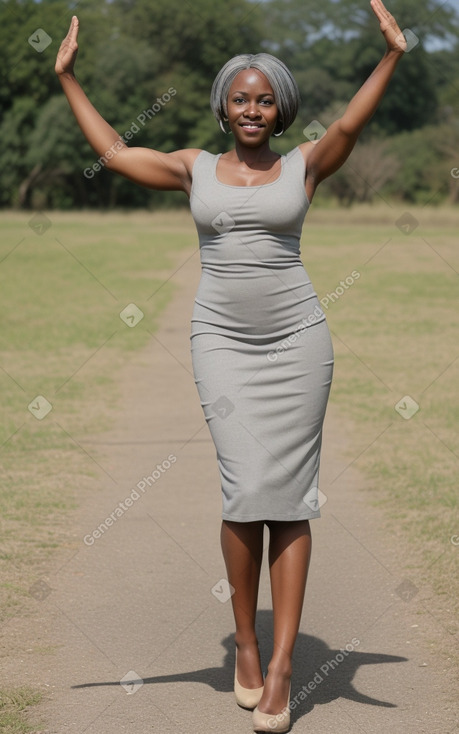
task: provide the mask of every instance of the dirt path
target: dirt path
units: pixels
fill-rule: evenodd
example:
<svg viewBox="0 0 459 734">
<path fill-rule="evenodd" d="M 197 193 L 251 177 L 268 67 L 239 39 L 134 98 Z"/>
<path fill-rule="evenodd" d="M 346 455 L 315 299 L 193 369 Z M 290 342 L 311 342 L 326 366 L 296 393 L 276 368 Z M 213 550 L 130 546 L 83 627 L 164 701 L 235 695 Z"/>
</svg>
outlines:
<svg viewBox="0 0 459 734">
<path fill-rule="evenodd" d="M 219 731 L 229 734 L 251 733 L 251 715 L 235 705 L 232 689 L 234 659 L 231 609 L 225 593 L 223 560 L 219 549 L 220 499 L 215 453 L 204 421 L 192 375 L 189 348 L 189 322 L 200 270 L 198 252 L 181 253 L 183 265 L 174 276 L 177 293 L 163 314 L 161 327 L 145 351 L 133 355 L 121 378 L 122 397 L 119 418 L 110 433 L 93 439 L 81 435 L 81 443 L 103 468 L 91 494 L 72 518 L 75 546 L 59 553 L 53 571 L 43 579 L 43 598 L 37 598 L 35 617 L 11 621 L 10 636 L 23 644 L 19 661 L 17 654 L 4 661 L 7 685 L 33 684 L 46 692 L 35 718 L 47 722 L 40 729 L 50 734 L 105 734 L 159 732 L 166 734 Z M 447 634 L 426 609 L 422 593 L 404 580 L 397 552 L 379 531 L 380 517 L 361 490 L 364 478 L 343 454 L 349 445 L 349 427 L 331 404 L 327 415 L 321 489 L 327 498 L 322 519 L 312 522 L 314 549 L 292 683 L 292 731 L 341 734 L 448 734 L 459 731 L 452 674 L 435 650 L 440 638 Z M 260 597 L 259 627 L 263 662 L 266 668 L 271 644 L 270 595 L 265 558 Z"/>
</svg>

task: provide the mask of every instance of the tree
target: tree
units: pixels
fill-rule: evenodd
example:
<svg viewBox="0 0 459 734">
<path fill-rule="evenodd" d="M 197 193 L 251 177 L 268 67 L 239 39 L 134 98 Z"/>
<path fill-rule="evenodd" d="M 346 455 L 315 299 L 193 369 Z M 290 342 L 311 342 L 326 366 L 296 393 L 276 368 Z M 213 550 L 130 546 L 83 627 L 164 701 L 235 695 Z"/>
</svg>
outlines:
<svg viewBox="0 0 459 734">
<path fill-rule="evenodd" d="M 387 140 L 375 139 L 364 143 L 357 143 L 350 159 L 344 165 L 329 181 L 329 189 L 338 199 L 341 204 L 348 206 L 355 202 L 371 202 L 389 181 L 394 181 L 401 165 L 400 160 L 394 155 L 389 153 L 389 144 Z"/>
<path fill-rule="evenodd" d="M 257 28 L 258 10 L 247 0 L 229 0 L 216 6 L 212 0 L 195 0 L 193 4 L 175 0 L 117 0 L 95 4 L 89 0 L 80 0 L 77 8 L 81 26 L 77 75 L 93 103 L 119 133 L 135 129 L 131 144 L 148 146 L 166 151 L 189 146 L 219 150 L 223 137 L 209 110 L 210 87 L 216 73 L 229 57 L 247 49 L 247 45 L 260 49 L 261 37 Z M 0 200 L 3 205 L 33 206 L 34 190 L 40 190 L 40 199 L 47 205 L 67 206 L 72 203 L 106 205 L 121 201 L 126 205 L 147 206 L 153 200 L 177 200 L 177 196 L 144 190 L 101 170 L 89 181 L 83 175 L 84 169 L 93 165 L 95 157 L 68 111 L 54 69 L 54 59 L 60 42 L 67 30 L 73 10 L 72 3 L 61 0 L 43 0 L 39 4 L 29 0 L 4 0 L 0 5 L 0 57 L 3 73 L 0 83 L 1 132 L 6 143 L 0 152 Z M 26 40 L 41 27 L 51 39 L 50 45 L 39 52 Z M 53 94 L 62 97 L 63 103 L 53 99 Z M 154 116 L 142 113 L 153 108 Z M 168 91 L 173 86 L 173 97 Z"/>
<path fill-rule="evenodd" d="M 304 139 L 303 130 L 315 118 L 326 127 L 339 115 L 378 62 L 384 50 L 384 42 L 368 0 L 219 0 L 111 0 L 79 0 L 77 7 L 81 28 L 77 75 L 90 99 L 120 135 L 134 130 L 128 143 L 169 151 L 184 147 L 204 148 L 214 153 L 226 150 L 232 145 L 231 136 L 223 136 L 209 109 L 210 86 L 219 68 L 234 54 L 266 50 L 276 54 L 290 66 L 298 82 L 303 99 L 298 118 L 284 136 L 275 140 L 275 149 L 283 154 Z M 170 192 L 150 192 L 106 171 L 93 171 L 95 157 L 71 114 L 54 71 L 54 58 L 76 7 L 73 0 L 1 0 L 0 5 L 0 133 L 3 145 L 0 151 L 0 206 L 143 206 L 186 203 L 186 198 Z M 376 114 L 363 132 L 359 146 L 389 139 L 394 153 L 403 163 L 393 182 L 388 180 L 384 189 L 413 201 L 443 190 L 418 162 L 425 159 L 440 178 L 455 156 L 459 118 L 459 13 L 441 0 L 387 0 L 402 28 L 408 27 L 419 36 L 420 44 L 404 57 Z M 50 44 L 43 48 L 36 44 L 39 27 L 50 37 Z M 357 149 L 350 158 L 348 172 L 362 167 Z M 368 189 L 360 191 L 348 176 L 353 196 L 368 197 Z M 439 130 L 446 146 L 436 146 Z M 451 179 L 451 197 L 457 189 L 456 181 Z"/>
<path fill-rule="evenodd" d="M 301 111 L 305 119 L 320 119 L 320 112 L 334 100 L 350 99 L 378 63 L 385 48 L 375 16 L 369 4 L 356 0 L 271 0 L 265 4 L 264 25 L 265 47 L 286 61 L 297 77 L 304 102 Z M 369 137 L 377 133 L 391 134 L 404 130 L 415 129 L 434 121 L 438 102 L 438 78 L 425 45 L 434 38 L 446 40 L 457 39 L 459 16 L 449 5 L 437 0 L 389 0 L 388 5 L 402 28 L 409 28 L 419 37 L 419 45 L 406 55 L 393 78 L 379 109 L 363 134 Z"/>
</svg>

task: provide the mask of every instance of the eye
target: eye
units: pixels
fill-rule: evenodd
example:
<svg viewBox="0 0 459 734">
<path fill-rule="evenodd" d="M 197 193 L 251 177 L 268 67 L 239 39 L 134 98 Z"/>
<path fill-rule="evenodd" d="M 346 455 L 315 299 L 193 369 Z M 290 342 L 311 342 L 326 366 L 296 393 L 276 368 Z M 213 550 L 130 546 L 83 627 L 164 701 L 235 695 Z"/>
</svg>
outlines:
<svg viewBox="0 0 459 734">
<path fill-rule="evenodd" d="M 232 99 L 234 100 L 232 102 L 237 104 L 245 102 L 244 98 L 240 97 Z"/>
<path fill-rule="evenodd" d="M 274 101 L 270 99 L 265 99 L 260 102 L 263 104 L 268 105 L 270 106 L 274 104 Z"/>
</svg>

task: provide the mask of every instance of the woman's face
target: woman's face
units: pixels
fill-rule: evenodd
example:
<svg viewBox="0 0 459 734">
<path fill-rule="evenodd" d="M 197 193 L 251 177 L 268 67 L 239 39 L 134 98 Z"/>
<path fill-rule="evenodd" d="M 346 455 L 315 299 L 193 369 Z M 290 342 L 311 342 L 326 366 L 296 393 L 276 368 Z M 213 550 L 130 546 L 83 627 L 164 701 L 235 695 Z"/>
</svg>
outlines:
<svg viewBox="0 0 459 734">
<path fill-rule="evenodd" d="M 275 129 L 278 116 L 278 109 L 275 102 L 272 88 L 264 74 L 253 68 L 240 71 L 235 78 L 230 88 L 227 101 L 228 113 L 228 122 L 232 132 L 237 140 L 247 146 L 256 147 L 268 140 Z"/>
</svg>

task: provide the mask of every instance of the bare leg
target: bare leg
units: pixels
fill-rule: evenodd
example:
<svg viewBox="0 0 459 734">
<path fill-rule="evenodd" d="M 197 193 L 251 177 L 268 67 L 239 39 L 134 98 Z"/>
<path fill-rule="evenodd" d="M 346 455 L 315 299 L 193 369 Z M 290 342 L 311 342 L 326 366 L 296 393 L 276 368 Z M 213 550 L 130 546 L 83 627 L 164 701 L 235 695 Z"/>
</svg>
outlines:
<svg viewBox="0 0 459 734">
<path fill-rule="evenodd" d="M 269 559 L 274 623 L 274 640 L 273 653 L 268 669 L 263 695 L 258 707 L 261 712 L 277 714 L 286 706 L 292 669 L 292 657 L 301 617 L 311 550 L 311 538 L 309 520 L 288 522 L 267 522 L 270 529 Z"/>
<path fill-rule="evenodd" d="M 237 651 L 237 677 L 240 684 L 246 688 L 257 688 L 263 686 L 263 682 L 258 645 L 255 629 L 255 622 L 259 582 L 263 551 L 263 522 L 251 522 L 243 523 L 223 521 L 221 531 L 221 544 L 227 572 L 228 581 L 234 587 L 235 591 L 231 598 L 236 627 L 235 640 Z"/>
</svg>

